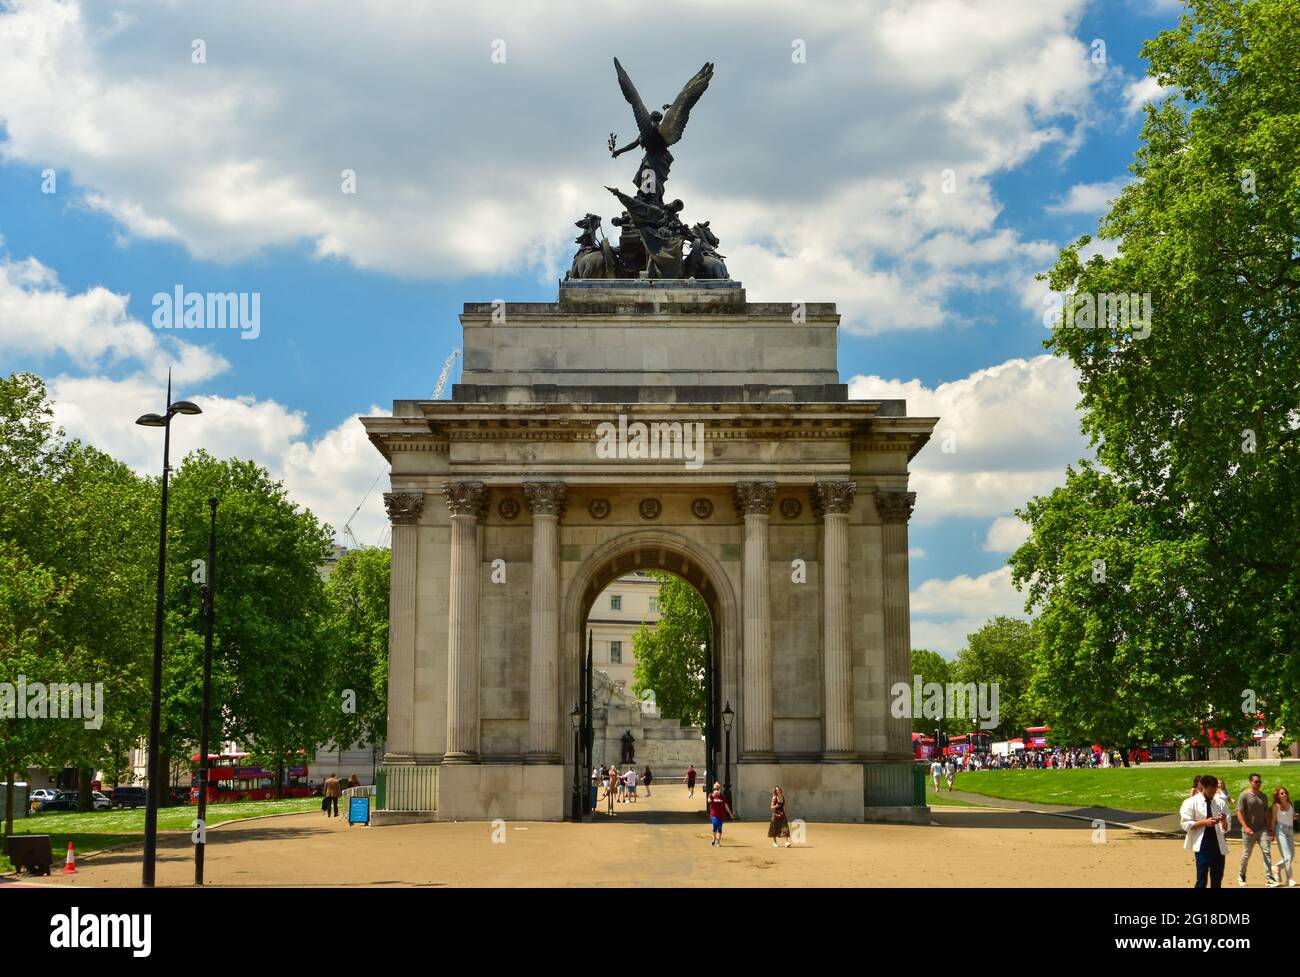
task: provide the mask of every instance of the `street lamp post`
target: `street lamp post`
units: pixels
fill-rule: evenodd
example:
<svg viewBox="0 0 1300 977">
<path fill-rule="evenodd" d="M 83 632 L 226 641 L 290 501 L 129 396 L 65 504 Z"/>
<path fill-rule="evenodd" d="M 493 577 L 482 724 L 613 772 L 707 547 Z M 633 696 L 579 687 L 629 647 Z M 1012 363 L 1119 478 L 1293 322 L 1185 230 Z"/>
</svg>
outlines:
<svg viewBox="0 0 1300 977">
<path fill-rule="evenodd" d="M 196 415 L 202 413 L 201 408 L 189 401 L 171 402 L 171 380 L 169 372 L 165 416 L 151 413 L 142 415 L 135 421 L 136 425 L 164 428 L 164 450 L 161 501 L 160 537 L 155 615 L 155 635 L 152 674 L 150 726 L 148 760 L 148 777 L 142 881 L 143 887 L 153 887 L 155 882 L 157 836 L 158 786 L 158 758 L 160 742 L 162 666 L 166 561 L 167 508 L 169 477 L 169 444 L 171 419 L 178 414 Z"/>
<path fill-rule="evenodd" d="M 574 734 L 574 773 L 572 807 L 572 821 L 582 823 L 582 806 L 581 787 L 582 759 L 580 751 L 580 734 L 583 716 L 580 706 L 576 704 L 571 716 L 571 720 Z"/>
<path fill-rule="evenodd" d="M 202 589 L 205 624 L 203 679 L 200 730 L 200 790 L 198 802 L 198 831 L 195 849 L 195 885 L 203 885 L 206 824 L 206 808 L 209 779 L 209 733 L 214 612 L 216 543 L 215 525 L 218 502 L 217 497 L 210 497 L 208 501 L 211 515 L 206 576 Z"/>
<path fill-rule="evenodd" d="M 730 777 L 730 751 L 731 729 L 734 718 L 734 713 L 728 701 L 722 713 L 722 720 L 725 734 L 724 785 L 724 794 L 728 806 L 732 807 L 732 787 Z"/>
</svg>

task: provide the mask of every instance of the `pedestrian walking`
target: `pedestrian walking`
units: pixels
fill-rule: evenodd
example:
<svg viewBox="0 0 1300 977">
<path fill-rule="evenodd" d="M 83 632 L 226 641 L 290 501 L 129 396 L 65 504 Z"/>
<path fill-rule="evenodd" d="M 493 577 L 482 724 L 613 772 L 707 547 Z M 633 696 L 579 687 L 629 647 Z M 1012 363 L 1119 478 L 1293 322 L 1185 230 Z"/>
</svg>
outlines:
<svg viewBox="0 0 1300 977">
<path fill-rule="evenodd" d="M 357 773 L 353 773 L 349 778 L 348 789 L 356 788 L 361 786 Z"/>
<path fill-rule="evenodd" d="M 1195 852 L 1196 878 L 1195 888 L 1221 888 L 1228 849 L 1226 838 L 1228 819 L 1227 805 L 1217 793 L 1217 778 L 1209 774 L 1201 778 L 1198 793 L 1186 799 L 1180 809 L 1180 824 L 1186 835 L 1184 848 Z"/>
<path fill-rule="evenodd" d="M 1243 838 L 1243 854 L 1239 865 L 1238 886 L 1246 886 L 1247 864 L 1254 849 L 1257 845 L 1261 850 L 1265 871 L 1266 884 L 1270 887 L 1278 886 L 1272 868 L 1268 831 L 1269 821 L 1269 800 L 1261 791 L 1262 778 L 1258 773 L 1252 773 L 1249 778 L 1249 789 L 1239 797 L 1237 807 L 1237 816 L 1242 828 Z M 1202 784 L 1207 780 L 1213 778 L 1203 777 Z"/>
<path fill-rule="evenodd" d="M 943 767 L 937 755 L 932 758 L 930 766 L 930 770 L 934 788 L 936 795 L 939 791 L 941 786 L 941 780 L 943 772 Z"/>
<path fill-rule="evenodd" d="M 337 817 L 339 813 L 339 798 L 341 794 L 342 786 L 336 775 L 332 772 L 324 783 L 324 793 L 327 817 Z"/>
<path fill-rule="evenodd" d="M 616 783 L 616 787 L 618 796 L 617 798 L 619 803 L 626 803 L 626 782 L 625 775 L 617 770 L 616 766 L 613 770 Z"/>
<path fill-rule="evenodd" d="M 647 798 L 651 797 L 651 793 L 650 789 L 653 777 L 651 769 L 647 766 L 641 777 L 641 782 L 644 784 Z"/>
<path fill-rule="evenodd" d="M 772 847 L 779 847 L 777 839 L 783 837 L 786 841 L 786 847 L 792 847 L 786 809 L 786 801 L 781 786 L 775 786 L 770 805 L 772 813 L 767 836 L 772 839 Z"/>
<path fill-rule="evenodd" d="M 1290 888 L 1296 885 L 1293 869 L 1295 847 L 1294 838 L 1294 808 L 1290 801 L 1289 792 L 1286 787 L 1279 787 L 1274 790 L 1273 801 L 1269 813 L 1269 832 L 1277 842 L 1282 866 L 1278 881 L 1282 881 L 1281 876 L 1285 876 L 1286 883 Z"/>
<path fill-rule="evenodd" d="M 693 794 L 697 777 L 697 773 L 693 765 L 689 765 L 684 778 L 688 791 L 688 798 L 693 798 Z"/>
<path fill-rule="evenodd" d="M 637 783 L 638 775 L 634 766 L 628 769 L 625 775 L 625 779 L 628 801 L 630 803 L 635 803 L 637 798 Z"/>
<path fill-rule="evenodd" d="M 954 788 L 954 783 L 956 771 L 956 766 L 951 757 L 945 759 L 944 769 L 947 786 L 951 793 Z"/>
<path fill-rule="evenodd" d="M 615 767 L 611 766 L 605 775 L 603 782 L 605 789 L 605 794 L 603 795 L 607 802 L 607 814 L 612 816 L 615 814 L 614 807 L 617 777 L 617 771 Z"/>
<path fill-rule="evenodd" d="M 722 791 L 720 783 L 715 782 L 712 791 L 708 797 L 708 808 L 712 829 L 711 845 L 721 846 L 724 817 L 734 817 Z"/>
</svg>

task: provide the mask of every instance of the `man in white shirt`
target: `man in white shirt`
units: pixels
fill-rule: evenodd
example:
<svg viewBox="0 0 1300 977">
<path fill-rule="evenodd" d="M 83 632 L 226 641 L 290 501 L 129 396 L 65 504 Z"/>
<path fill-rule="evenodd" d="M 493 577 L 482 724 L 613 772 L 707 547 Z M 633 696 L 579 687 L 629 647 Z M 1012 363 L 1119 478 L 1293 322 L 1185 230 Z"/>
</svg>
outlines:
<svg viewBox="0 0 1300 977">
<path fill-rule="evenodd" d="M 1181 828 L 1186 832 L 1184 848 L 1194 851 L 1197 877 L 1195 888 L 1209 887 L 1221 888 L 1228 847 L 1225 834 L 1228 823 L 1228 812 L 1225 800 L 1217 795 L 1218 779 L 1211 775 L 1202 776 L 1197 792 L 1183 802 L 1180 811 Z"/>
<path fill-rule="evenodd" d="M 930 770 L 933 782 L 934 789 L 937 795 L 940 788 L 943 767 L 936 754 L 932 759 Z"/>
<path fill-rule="evenodd" d="M 628 795 L 628 800 L 635 803 L 637 796 L 637 773 L 634 767 L 628 770 L 624 776 Z"/>
</svg>

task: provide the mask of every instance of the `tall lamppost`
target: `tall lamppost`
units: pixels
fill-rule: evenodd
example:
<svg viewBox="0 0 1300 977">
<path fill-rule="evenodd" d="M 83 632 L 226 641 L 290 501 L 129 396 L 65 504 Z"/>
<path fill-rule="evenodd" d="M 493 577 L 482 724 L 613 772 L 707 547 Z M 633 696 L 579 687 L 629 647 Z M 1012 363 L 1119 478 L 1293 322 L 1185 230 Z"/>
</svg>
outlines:
<svg viewBox="0 0 1300 977">
<path fill-rule="evenodd" d="M 728 806 L 732 807 L 732 787 L 730 777 L 730 752 L 731 730 L 734 719 L 734 713 L 728 701 L 721 715 L 725 733 L 724 786 L 724 794 Z"/>
<path fill-rule="evenodd" d="M 202 696 L 200 728 L 200 789 L 197 818 L 199 827 L 195 849 L 195 885 L 203 885 L 206 825 L 206 808 L 209 778 L 209 733 L 214 612 L 216 543 L 215 525 L 218 502 L 217 497 L 210 497 L 208 501 L 211 515 L 206 573 L 202 591 L 205 626 Z"/>
<path fill-rule="evenodd" d="M 148 760 L 148 778 L 142 882 L 144 887 L 153 887 L 155 882 L 159 777 L 158 764 L 160 729 L 166 554 L 170 424 L 176 414 L 197 415 L 203 411 L 191 401 L 171 401 L 171 379 L 169 371 L 165 415 L 149 413 L 140 416 L 135 423 L 147 427 L 160 427 L 164 429 L 164 450 L 161 501 L 160 535 L 155 616 L 155 632 Z"/>
<path fill-rule="evenodd" d="M 581 789 L 582 757 L 580 751 L 580 734 L 583 716 L 582 708 L 576 704 L 571 716 L 574 738 L 574 773 L 572 807 L 572 821 L 582 823 L 582 802 Z"/>
</svg>

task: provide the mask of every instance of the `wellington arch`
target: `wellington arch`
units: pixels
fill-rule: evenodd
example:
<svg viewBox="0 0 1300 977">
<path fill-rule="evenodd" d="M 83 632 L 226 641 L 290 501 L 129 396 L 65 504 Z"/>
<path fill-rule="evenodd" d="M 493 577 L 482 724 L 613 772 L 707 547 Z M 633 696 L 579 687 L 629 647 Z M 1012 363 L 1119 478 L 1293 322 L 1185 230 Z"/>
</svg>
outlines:
<svg viewBox="0 0 1300 977">
<path fill-rule="evenodd" d="M 575 814 L 574 769 L 587 770 L 582 733 L 584 622 L 594 596 L 621 573 L 654 568 L 683 576 L 703 594 L 714 623 L 710 777 L 731 776 L 738 815 L 765 818 L 771 785 L 782 783 L 807 819 L 845 821 L 918 817 L 908 719 L 891 716 L 891 685 L 911 682 L 908 577 L 909 463 L 930 437 L 937 419 L 908 417 L 902 400 L 851 400 L 837 370 L 838 312 L 833 304 L 749 303 L 738 280 L 565 279 L 555 303 L 467 303 L 461 316 L 465 369 L 450 401 L 396 400 L 392 416 L 363 418 L 369 437 L 391 465 L 392 564 L 389 709 L 384 795 L 377 820 L 568 819 Z M 724 770 L 718 712 L 724 702 L 735 710 L 730 770 Z"/>
</svg>

